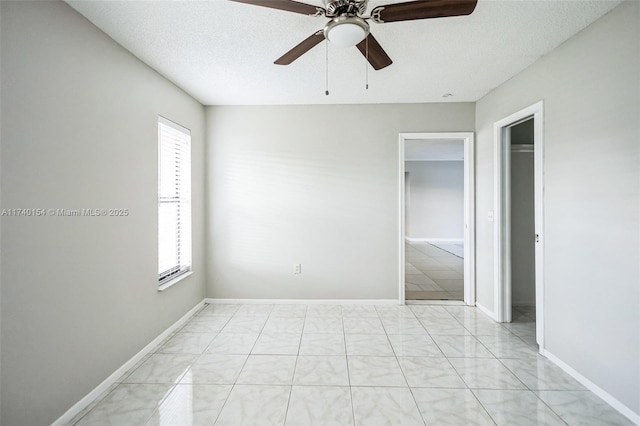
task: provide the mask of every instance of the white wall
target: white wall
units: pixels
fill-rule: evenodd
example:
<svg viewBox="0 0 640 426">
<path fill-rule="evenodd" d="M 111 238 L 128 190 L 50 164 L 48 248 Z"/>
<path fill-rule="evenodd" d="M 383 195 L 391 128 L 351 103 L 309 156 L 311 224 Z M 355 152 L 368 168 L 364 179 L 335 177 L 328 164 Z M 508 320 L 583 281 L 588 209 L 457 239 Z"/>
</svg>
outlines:
<svg viewBox="0 0 640 426">
<path fill-rule="evenodd" d="M 544 150 L 545 228 L 542 236 L 545 240 L 545 340 L 548 351 L 603 389 L 636 413 L 640 413 L 640 252 L 640 198 L 639 194 L 640 104 L 640 2 L 627 1 L 521 73 L 480 100 L 476 105 L 477 159 L 476 167 L 477 209 L 477 301 L 493 310 L 493 223 L 486 220 L 486 212 L 493 209 L 493 123 L 540 100 L 544 100 Z"/>
<path fill-rule="evenodd" d="M 207 107 L 208 214 L 208 297 L 247 298 L 394 299 L 398 297 L 398 160 L 398 135 L 402 132 L 426 132 L 471 131 L 474 121 L 474 104 L 447 104 L 287 106 L 259 107 Z M 302 274 L 294 275 L 294 264 L 302 263 Z"/>
<path fill-rule="evenodd" d="M 409 218 L 408 217 L 409 229 L 406 233 L 408 237 L 419 239 L 463 240 L 464 216 L 464 161 L 405 161 L 405 171 L 409 171 L 410 188 L 407 202 Z"/>
<path fill-rule="evenodd" d="M 201 105 L 142 63 L 62 2 L 2 2 L 1 6 L 2 116 L 1 200 L 3 208 L 129 208 L 129 217 L 2 217 L 1 251 L 2 255 L 2 425 L 48 425 L 204 298 L 203 247 L 203 164 L 204 110 Z M 193 163 L 194 275 L 165 292 L 157 292 L 157 118 L 158 113 L 192 129 Z"/>
</svg>

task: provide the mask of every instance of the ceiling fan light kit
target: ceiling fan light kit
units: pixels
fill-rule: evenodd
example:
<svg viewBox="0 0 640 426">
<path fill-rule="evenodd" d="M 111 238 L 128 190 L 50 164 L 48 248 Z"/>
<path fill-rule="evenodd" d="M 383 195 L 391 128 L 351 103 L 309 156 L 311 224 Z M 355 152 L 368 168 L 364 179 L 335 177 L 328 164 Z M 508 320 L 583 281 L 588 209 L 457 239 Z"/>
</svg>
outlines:
<svg viewBox="0 0 640 426">
<path fill-rule="evenodd" d="M 380 24 L 393 22 L 468 15 L 473 12 L 478 0 L 418 0 L 389 4 L 376 7 L 371 11 L 369 16 L 365 16 L 368 0 L 325 0 L 325 8 L 290 0 L 229 0 L 231 1 L 318 17 L 326 17 L 331 19 L 325 26 L 323 30 L 318 31 L 304 40 L 274 62 L 279 65 L 288 65 L 325 39 L 337 46 L 345 47 L 356 46 L 376 71 L 391 65 L 392 61 L 381 46 L 370 32 L 368 20 Z"/>
<path fill-rule="evenodd" d="M 355 46 L 367 37 L 369 33 L 369 24 L 363 19 L 356 16 L 341 16 L 332 19 L 325 27 L 323 31 L 325 38 L 333 44 L 339 47 L 351 47 Z"/>
</svg>

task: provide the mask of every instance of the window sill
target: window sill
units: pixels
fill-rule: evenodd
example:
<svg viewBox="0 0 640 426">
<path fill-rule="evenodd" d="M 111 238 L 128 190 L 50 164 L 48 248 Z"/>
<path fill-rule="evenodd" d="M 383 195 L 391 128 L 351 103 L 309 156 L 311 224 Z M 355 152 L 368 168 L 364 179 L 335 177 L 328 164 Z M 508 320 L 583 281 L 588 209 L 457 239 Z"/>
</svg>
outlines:
<svg viewBox="0 0 640 426">
<path fill-rule="evenodd" d="M 165 283 L 164 283 L 158 287 L 158 292 L 162 292 L 166 290 L 179 282 L 184 279 L 193 274 L 193 273 L 194 272 L 191 271 L 184 273 L 173 279 Z"/>
</svg>

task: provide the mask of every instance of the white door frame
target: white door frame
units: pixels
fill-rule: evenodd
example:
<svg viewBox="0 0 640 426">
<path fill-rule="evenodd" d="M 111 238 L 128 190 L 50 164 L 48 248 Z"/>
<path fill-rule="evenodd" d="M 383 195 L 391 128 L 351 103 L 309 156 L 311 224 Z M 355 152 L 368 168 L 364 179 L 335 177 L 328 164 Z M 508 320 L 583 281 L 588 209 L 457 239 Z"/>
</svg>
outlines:
<svg viewBox="0 0 640 426">
<path fill-rule="evenodd" d="M 510 127 L 527 119 L 534 118 L 534 175 L 535 231 L 536 235 L 535 256 L 536 326 L 536 340 L 542 352 L 544 345 L 544 278 L 543 273 L 544 259 L 543 238 L 544 234 L 543 207 L 544 200 L 543 159 L 543 100 L 536 103 L 494 123 L 494 226 L 494 295 L 495 319 L 499 322 L 511 322 L 511 279 L 510 232 L 511 228 L 510 205 L 510 188 L 511 184 L 510 167 Z"/>
<path fill-rule="evenodd" d="M 399 133 L 399 179 L 399 236 L 398 240 L 399 258 L 399 305 L 405 305 L 405 167 L 404 153 L 405 149 L 405 141 L 418 139 L 427 140 L 439 139 L 464 140 L 464 303 L 475 307 L 475 204 L 474 200 L 475 192 L 475 184 L 474 163 L 475 155 L 474 132 L 452 132 L 450 133 Z"/>
</svg>

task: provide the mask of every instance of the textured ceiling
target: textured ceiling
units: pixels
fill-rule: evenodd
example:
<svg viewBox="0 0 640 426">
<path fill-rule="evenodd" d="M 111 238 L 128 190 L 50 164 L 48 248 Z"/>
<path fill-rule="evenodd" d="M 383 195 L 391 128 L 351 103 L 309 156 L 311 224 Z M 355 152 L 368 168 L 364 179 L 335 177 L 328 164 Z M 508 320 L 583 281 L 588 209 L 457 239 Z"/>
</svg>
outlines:
<svg viewBox="0 0 640 426">
<path fill-rule="evenodd" d="M 325 96 L 326 72 L 326 46 L 323 42 L 289 66 L 274 65 L 273 61 L 305 38 L 324 26 L 326 19 L 220 0 L 192 1 L 142 1 L 66 0 L 71 6 L 136 56 L 206 105 L 324 104 L 452 102 L 475 101 L 528 66 L 617 5 L 620 0 L 480 0 L 473 14 L 468 16 L 380 24 L 370 23 L 372 32 L 395 63 L 380 71 L 368 70 L 369 89 L 365 90 L 366 67 L 364 58 L 356 48 L 340 48 L 329 45 L 329 96 Z M 370 0 L 368 10 L 378 5 L 400 2 L 396 0 Z M 323 0 L 306 0 L 308 4 L 323 5 Z M 445 92 L 453 95 L 443 99 Z"/>
</svg>

